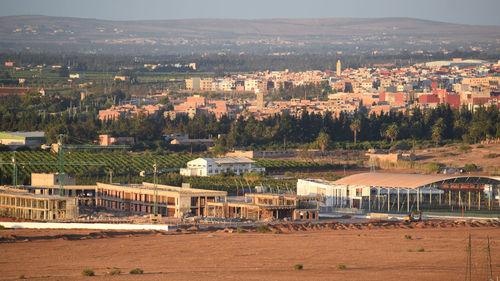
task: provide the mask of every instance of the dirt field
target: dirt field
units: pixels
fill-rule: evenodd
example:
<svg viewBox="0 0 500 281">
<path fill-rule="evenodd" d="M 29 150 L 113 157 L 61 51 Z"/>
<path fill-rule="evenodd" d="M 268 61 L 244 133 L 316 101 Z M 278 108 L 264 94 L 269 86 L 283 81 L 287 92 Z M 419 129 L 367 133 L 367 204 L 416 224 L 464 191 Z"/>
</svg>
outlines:
<svg viewBox="0 0 500 281">
<path fill-rule="evenodd" d="M 486 280 L 486 236 L 492 239 L 491 253 L 494 281 L 500 274 L 500 223 L 468 223 L 463 221 L 446 223 L 441 222 L 397 223 L 368 223 L 345 225 L 334 223 L 307 224 L 285 224 L 270 226 L 271 232 L 258 234 L 253 227 L 240 234 L 233 229 L 213 231 L 198 231 L 196 227 L 176 232 L 120 232 L 81 230 L 0 230 L 0 280 L 13 280 L 23 273 L 27 279 L 42 280 L 93 280 L 97 279 L 134 280 L 137 276 L 129 274 L 130 269 L 138 267 L 145 271 L 140 279 L 151 280 L 372 280 L 464 280 L 466 260 L 466 243 L 469 232 L 472 236 L 473 280 Z M 96 277 L 83 277 L 80 272 L 84 269 L 95 270 Z M 113 268 L 119 268 L 123 273 L 118 276 L 105 276 Z M 303 270 L 294 270 L 294 264 L 303 264 Z M 345 265 L 346 269 L 337 269 L 340 264 Z M 412 239 L 407 239 L 404 235 L 410 235 Z M 274 233 L 280 228 L 281 234 Z"/>
</svg>

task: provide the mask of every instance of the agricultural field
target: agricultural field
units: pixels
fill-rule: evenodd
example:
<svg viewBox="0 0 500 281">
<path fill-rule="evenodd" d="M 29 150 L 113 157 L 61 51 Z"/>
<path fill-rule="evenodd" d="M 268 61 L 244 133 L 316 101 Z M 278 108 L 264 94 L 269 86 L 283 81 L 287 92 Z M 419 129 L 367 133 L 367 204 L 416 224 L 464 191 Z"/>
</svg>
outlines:
<svg viewBox="0 0 500 281">
<path fill-rule="evenodd" d="M 111 170 L 114 182 L 131 182 L 152 181 L 152 172 L 155 159 L 160 173 L 159 184 L 179 185 L 183 182 L 190 183 L 192 187 L 197 188 L 222 190 L 227 191 L 231 194 L 236 194 L 237 190 L 248 190 L 257 185 L 267 186 L 273 191 L 295 189 L 296 179 L 280 180 L 259 176 L 247 176 L 243 177 L 228 175 L 203 178 L 197 177 L 183 177 L 172 172 L 172 170 L 185 167 L 187 162 L 196 158 L 196 155 L 182 154 L 156 155 L 152 154 L 133 154 L 125 151 L 101 152 L 77 151 L 69 151 L 64 154 L 65 171 L 68 175 L 76 178 L 78 184 L 93 184 L 97 181 L 107 181 Z M 44 151 L 20 151 L 15 153 L 18 166 L 18 184 L 30 184 L 30 173 L 49 173 L 58 172 L 59 162 L 58 154 Z M 269 173 L 281 173 L 289 171 L 322 171 L 342 167 L 342 165 L 323 162 L 309 162 L 285 160 L 255 159 L 257 167 L 265 167 Z M 0 162 L 2 163 L 0 171 L 0 184 L 11 184 L 13 171 L 12 158 L 14 152 L 0 152 Z M 138 176 L 142 170 L 146 172 L 146 177 Z"/>
</svg>

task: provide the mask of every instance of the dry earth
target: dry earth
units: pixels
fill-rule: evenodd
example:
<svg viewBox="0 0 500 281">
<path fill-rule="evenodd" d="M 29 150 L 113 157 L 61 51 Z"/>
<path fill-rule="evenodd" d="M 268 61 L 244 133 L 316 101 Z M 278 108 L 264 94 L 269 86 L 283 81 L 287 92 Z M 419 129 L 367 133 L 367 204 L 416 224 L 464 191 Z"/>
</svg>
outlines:
<svg viewBox="0 0 500 281">
<path fill-rule="evenodd" d="M 452 222 L 434 221 L 416 223 L 368 222 L 345 225 L 333 222 L 323 223 L 279 224 L 269 226 L 271 232 L 259 234 L 252 226 L 239 233 L 233 228 L 222 230 L 212 229 L 201 231 L 195 226 L 183 230 L 168 232 L 144 231 L 131 232 L 79 230 L 2 230 L 0 244 L 0 280 L 14 280 L 22 273 L 27 279 L 40 280 L 93 280 L 98 279 L 133 280 L 138 278 L 128 273 L 130 269 L 138 267 L 145 271 L 140 279 L 151 280 L 370 280 L 463 280 L 465 275 L 467 237 L 470 233 L 472 238 L 473 280 L 486 280 L 486 236 L 492 239 L 491 254 L 494 280 L 500 275 L 500 223 L 481 221 L 474 222 L 456 221 Z M 95 270 L 96 277 L 85 277 L 80 274 L 83 269 Z M 118 276 L 105 275 L 114 268 L 120 269 L 123 273 Z M 294 264 L 303 264 L 304 270 L 293 270 Z M 338 264 L 345 264 L 346 270 L 337 269 Z M 410 235 L 412 239 L 406 239 L 404 235 Z M 279 229 L 282 234 L 274 234 Z"/>
</svg>

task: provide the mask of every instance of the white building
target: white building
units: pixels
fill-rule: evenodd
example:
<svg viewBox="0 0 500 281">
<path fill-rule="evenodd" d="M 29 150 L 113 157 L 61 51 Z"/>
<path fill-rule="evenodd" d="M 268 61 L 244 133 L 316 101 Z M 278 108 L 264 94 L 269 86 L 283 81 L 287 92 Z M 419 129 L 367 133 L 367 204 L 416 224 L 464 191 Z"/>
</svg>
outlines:
<svg viewBox="0 0 500 281">
<path fill-rule="evenodd" d="M 244 83 L 245 91 L 254 91 L 258 89 L 259 85 L 259 81 L 254 79 L 246 79 Z"/>
<path fill-rule="evenodd" d="M 263 172 L 266 169 L 264 168 L 257 167 L 251 164 L 256 162 L 248 158 L 242 157 L 232 157 L 228 158 L 198 158 L 187 163 L 187 168 L 180 169 L 180 174 L 184 176 L 209 176 L 219 174 L 226 171 L 231 171 L 238 175 L 246 172 L 255 171 Z"/>
</svg>

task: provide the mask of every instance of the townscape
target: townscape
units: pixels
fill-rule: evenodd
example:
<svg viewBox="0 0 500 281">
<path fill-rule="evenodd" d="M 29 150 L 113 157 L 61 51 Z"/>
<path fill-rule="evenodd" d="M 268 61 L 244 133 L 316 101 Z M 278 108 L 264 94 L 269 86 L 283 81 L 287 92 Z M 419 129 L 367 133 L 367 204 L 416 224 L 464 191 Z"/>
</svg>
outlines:
<svg viewBox="0 0 500 281">
<path fill-rule="evenodd" d="M 402 280 L 496 280 L 500 275 L 499 235 L 500 221 L 500 83 L 499 22 L 488 25 L 443 23 L 405 18 L 368 19 L 269 20 L 227 21 L 232 27 L 223 26 L 220 20 L 125 21 L 59 18 L 49 24 L 45 16 L 0 15 L 0 71 L 0 275 L 0 279 L 67 280 L 105 279 L 230 280 Z M 323 31 L 324 26 L 338 27 L 340 31 Z"/>
</svg>

